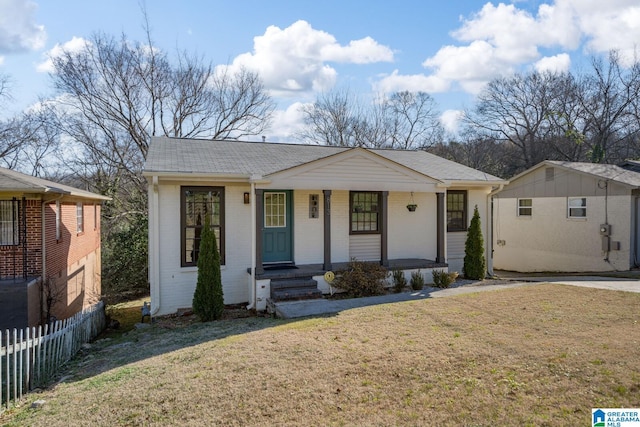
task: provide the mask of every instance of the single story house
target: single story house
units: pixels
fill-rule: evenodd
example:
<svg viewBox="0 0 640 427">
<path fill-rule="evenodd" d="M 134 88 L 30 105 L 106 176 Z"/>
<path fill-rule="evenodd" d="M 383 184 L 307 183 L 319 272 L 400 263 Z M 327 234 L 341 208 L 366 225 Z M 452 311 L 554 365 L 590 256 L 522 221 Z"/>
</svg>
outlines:
<svg viewBox="0 0 640 427">
<path fill-rule="evenodd" d="M 331 290 L 324 277 L 325 272 L 340 270 L 352 259 L 378 262 L 391 269 L 402 269 L 408 274 L 419 269 L 430 282 L 432 268 L 461 271 L 467 229 L 476 205 L 482 215 L 484 236 L 491 236 L 488 209 L 489 195 L 506 181 L 423 151 L 407 151 L 255 142 L 223 141 L 154 137 L 151 141 L 143 174 L 148 181 L 149 217 L 149 273 L 152 315 L 168 314 L 191 306 L 196 283 L 199 236 L 205 215 L 210 215 L 221 255 L 223 290 L 226 304 L 248 303 L 248 307 L 263 310 L 276 289 L 287 288 L 287 281 L 311 280 L 323 294 Z"/>
<path fill-rule="evenodd" d="M 494 236 L 494 268 L 499 269 L 526 272 L 546 271 L 551 272 L 579 272 L 628 270 L 639 265 L 640 174 L 637 162 L 628 162 L 620 166 L 615 165 L 557 161 L 544 161 L 512 178 L 506 186 L 494 196 L 493 204 Z"/>
<path fill-rule="evenodd" d="M 100 217 L 101 203 L 109 198 L 93 193 L 24 174 L 5 168 L 0 168 L 0 329 L 29 327 L 43 324 L 48 318 L 64 319 L 96 303 L 101 296 L 100 231 Z"/>
</svg>

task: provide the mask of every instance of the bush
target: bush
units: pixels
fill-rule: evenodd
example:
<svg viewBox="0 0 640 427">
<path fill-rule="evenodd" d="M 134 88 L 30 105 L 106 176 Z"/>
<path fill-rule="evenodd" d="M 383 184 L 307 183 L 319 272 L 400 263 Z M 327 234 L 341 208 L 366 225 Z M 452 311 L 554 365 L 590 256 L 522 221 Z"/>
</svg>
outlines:
<svg viewBox="0 0 640 427">
<path fill-rule="evenodd" d="M 148 222 L 146 214 L 139 214 L 130 218 L 130 222 L 122 221 L 121 228 L 106 234 L 102 242 L 102 293 L 111 300 L 133 298 L 143 295 L 148 295 L 149 291 L 148 276 Z"/>
<path fill-rule="evenodd" d="M 421 290 L 424 288 L 425 282 L 424 278 L 420 270 L 413 272 L 412 271 L 410 283 L 412 289 L 415 290 Z"/>
<path fill-rule="evenodd" d="M 483 280 L 486 274 L 486 266 L 484 254 L 484 240 L 482 235 L 480 218 L 477 206 L 476 204 L 474 211 L 474 214 L 469 227 L 465 244 L 465 253 L 463 271 L 465 278 L 475 280 Z"/>
<path fill-rule="evenodd" d="M 455 281 L 458 276 L 457 272 L 448 273 L 442 270 L 433 270 L 432 274 L 433 280 L 433 286 L 439 288 L 447 288 Z"/>
<path fill-rule="evenodd" d="M 357 297 L 380 295 L 385 293 L 384 282 L 388 275 L 388 271 L 382 266 L 377 263 L 359 261 L 352 259 L 347 270 L 339 271 L 333 284 L 334 287 L 344 290 L 348 296 Z"/>
<path fill-rule="evenodd" d="M 224 303 L 221 279 L 220 262 L 220 257 L 216 242 L 214 231 L 211 229 L 209 215 L 205 215 L 205 223 L 202 230 L 200 245 L 200 250 L 197 262 L 198 271 L 196 288 L 193 299 L 193 312 L 203 321 L 207 321 L 220 319 L 224 311 Z"/>
<path fill-rule="evenodd" d="M 394 286 L 393 287 L 394 292 L 398 293 L 403 291 L 402 290 L 407 286 L 407 281 L 403 270 L 395 269 L 397 270 L 393 270 L 392 274 Z"/>
</svg>

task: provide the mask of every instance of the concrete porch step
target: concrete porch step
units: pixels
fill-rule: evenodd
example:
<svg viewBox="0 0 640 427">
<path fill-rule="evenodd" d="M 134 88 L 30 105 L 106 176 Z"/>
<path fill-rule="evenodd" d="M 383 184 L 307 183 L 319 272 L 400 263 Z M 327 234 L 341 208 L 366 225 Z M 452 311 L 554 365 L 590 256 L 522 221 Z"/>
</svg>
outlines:
<svg viewBox="0 0 640 427">
<path fill-rule="evenodd" d="M 271 283 L 270 298 L 274 301 L 284 301 L 308 299 L 322 298 L 322 293 L 317 286 L 317 281 L 309 277 L 310 278 L 297 278 L 272 280 Z"/>
</svg>

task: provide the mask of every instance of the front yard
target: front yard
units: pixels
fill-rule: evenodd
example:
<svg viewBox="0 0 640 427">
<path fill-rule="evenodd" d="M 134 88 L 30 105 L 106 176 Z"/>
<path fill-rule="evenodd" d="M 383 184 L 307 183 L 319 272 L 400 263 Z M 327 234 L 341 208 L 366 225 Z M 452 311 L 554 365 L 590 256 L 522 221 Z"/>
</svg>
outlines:
<svg viewBox="0 0 640 427">
<path fill-rule="evenodd" d="M 640 294 L 544 284 L 535 286 L 355 309 L 332 316 L 291 321 L 257 317 L 200 324 L 159 323 L 150 328 L 133 331 L 121 338 L 102 339 L 70 363 L 60 382 L 49 390 L 31 394 L 22 406 L 0 416 L 0 424 L 41 426 L 100 425 L 526 425 L 589 425 L 592 407 L 640 407 Z M 46 401 L 39 409 L 30 409 L 30 403 L 39 399 Z"/>
</svg>

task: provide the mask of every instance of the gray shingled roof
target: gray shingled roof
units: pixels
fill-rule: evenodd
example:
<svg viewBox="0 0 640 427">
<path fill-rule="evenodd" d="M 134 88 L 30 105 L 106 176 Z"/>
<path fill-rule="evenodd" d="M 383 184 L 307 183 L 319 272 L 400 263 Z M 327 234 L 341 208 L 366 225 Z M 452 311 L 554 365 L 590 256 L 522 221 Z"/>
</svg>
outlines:
<svg viewBox="0 0 640 427">
<path fill-rule="evenodd" d="M 553 165 L 570 169 L 595 176 L 604 179 L 628 185 L 634 187 L 640 187 L 640 173 L 635 171 L 626 169 L 616 165 L 592 163 L 560 161 L 545 161 L 544 164 Z"/>
<path fill-rule="evenodd" d="M 219 141 L 157 137 L 152 139 L 145 164 L 145 175 L 152 175 L 160 173 L 177 174 L 200 174 L 249 176 L 254 175 L 266 176 L 273 173 L 311 162 L 349 150 L 351 148 L 310 145 L 231 141 Z M 369 150 L 374 153 L 423 174 L 442 181 L 477 181 L 495 183 L 506 182 L 499 178 L 423 151 L 383 150 Z"/>
<path fill-rule="evenodd" d="M 0 167 L 0 192 L 34 193 L 39 194 L 47 193 L 56 194 L 67 195 L 97 200 L 110 200 L 109 197 L 104 196 L 65 185 L 28 175 L 12 170 Z"/>
</svg>

